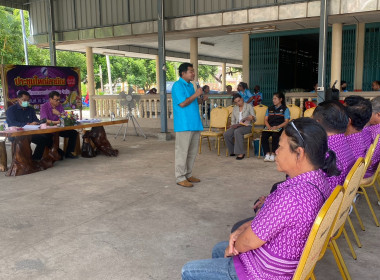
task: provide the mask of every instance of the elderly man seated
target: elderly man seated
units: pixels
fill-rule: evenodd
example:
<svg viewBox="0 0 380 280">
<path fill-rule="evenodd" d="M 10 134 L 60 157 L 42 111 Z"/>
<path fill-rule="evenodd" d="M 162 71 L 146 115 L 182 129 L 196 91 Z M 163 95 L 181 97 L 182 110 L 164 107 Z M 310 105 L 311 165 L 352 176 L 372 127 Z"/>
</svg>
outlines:
<svg viewBox="0 0 380 280">
<path fill-rule="evenodd" d="M 46 124 L 56 125 L 61 123 L 59 119 L 61 115 L 64 111 L 63 107 L 60 102 L 60 95 L 57 91 L 53 91 L 49 93 L 49 101 L 45 103 L 41 106 L 40 115 L 41 119 L 46 119 Z M 78 157 L 73 155 L 76 144 L 78 132 L 75 130 L 67 130 L 65 131 L 60 131 L 59 136 L 68 138 L 68 144 L 65 156 L 67 158 L 76 158 Z"/>
<path fill-rule="evenodd" d="M 22 127 L 26 125 L 39 125 L 40 122 L 36 115 L 35 109 L 29 106 L 30 94 L 26 91 L 19 91 L 17 96 L 18 98 L 17 103 L 8 108 L 6 112 L 6 119 L 9 126 Z M 32 156 L 32 160 L 40 160 L 42 157 L 46 146 L 50 148 L 53 142 L 51 134 L 37 134 L 31 136 L 31 142 L 37 145 Z"/>
</svg>

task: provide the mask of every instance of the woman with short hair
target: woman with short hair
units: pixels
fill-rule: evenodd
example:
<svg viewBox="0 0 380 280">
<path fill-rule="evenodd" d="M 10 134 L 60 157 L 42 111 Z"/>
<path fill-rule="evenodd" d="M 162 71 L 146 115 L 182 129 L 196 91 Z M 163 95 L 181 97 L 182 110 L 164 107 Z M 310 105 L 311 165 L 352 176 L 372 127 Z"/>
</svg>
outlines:
<svg viewBox="0 0 380 280">
<path fill-rule="evenodd" d="M 320 209 L 330 194 L 329 186 L 326 180 L 326 176 L 338 175 L 335 153 L 328 150 L 327 135 L 325 131 L 315 120 L 308 118 L 299 118 L 289 123 L 285 128 L 280 139 L 279 147 L 276 151 L 276 159 L 277 169 L 289 176 L 287 180 L 279 184 L 276 191 L 268 196 L 263 206 L 254 219 L 244 224 L 231 234 L 229 241 L 219 243 L 214 247 L 211 259 L 193 261 L 186 264 L 182 270 L 182 280 L 195 280 L 218 279 L 222 280 L 253 279 L 288 280 L 292 279 L 314 221 Z"/>
<path fill-rule="evenodd" d="M 250 104 L 244 102 L 243 98 L 238 94 L 234 94 L 233 98 L 233 102 L 235 103 L 231 116 L 231 125 L 229 129 L 224 133 L 224 138 L 231 157 L 237 155 L 236 159 L 241 160 L 245 157 L 244 140 L 244 135 L 252 132 L 252 124 L 256 119 L 256 117 L 253 108 Z"/>
</svg>

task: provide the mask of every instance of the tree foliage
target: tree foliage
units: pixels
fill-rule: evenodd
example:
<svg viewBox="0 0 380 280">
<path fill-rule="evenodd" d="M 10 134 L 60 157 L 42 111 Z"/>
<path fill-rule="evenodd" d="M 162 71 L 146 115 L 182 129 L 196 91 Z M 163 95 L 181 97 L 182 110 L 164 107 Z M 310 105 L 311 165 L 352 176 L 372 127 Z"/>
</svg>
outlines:
<svg viewBox="0 0 380 280">
<path fill-rule="evenodd" d="M 23 65 L 25 62 L 20 14 L 20 10 L 0 6 L 0 53 L 1 63 L 6 64 L 16 64 Z M 147 59 L 140 59 L 114 56 L 110 56 L 112 84 L 120 82 L 126 82 L 130 85 L 147 90 L 151 88 L 156 82 L 156 64 L 155 60 Z M 57 66 L 80 67 L 81 71 L 81 80 L 85 82 L 87 74 L 86 59 L 85 54 L 76 52 L 61 51 L 57 50 Z M 29 65 L 50 65 L 50 57 L 49 50 L 40 48 L 34 45 L 28 44 Z M 108 83 L 106 59 L 105 55 L 100 55 L 94 54 L 94 67 L 96 87 L 100 89 L 99 64 L 102 69 L 102 76 L 104 84 Z M 177 69 L 180 63 L 174 62 L 167 62 L 167 68 L 166 77 L 167 81 L 173 81 L 177 80 Z M 24 11 L 24 15 L 27 37 L 30 35 L 29 26 L 29 15 Z M 216 71 L 211 70 L 206 67 L 201 76 L 206 79 Z"/>
</svg>

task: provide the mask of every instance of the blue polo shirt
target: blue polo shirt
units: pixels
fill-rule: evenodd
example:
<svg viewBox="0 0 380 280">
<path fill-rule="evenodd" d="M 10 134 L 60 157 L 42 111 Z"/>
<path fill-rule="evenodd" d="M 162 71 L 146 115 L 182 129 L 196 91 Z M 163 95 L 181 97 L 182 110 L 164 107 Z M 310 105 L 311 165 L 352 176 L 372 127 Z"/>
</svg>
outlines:
<svg viewBox="0 0 380 280">
<path fill-rule="evenodd" d="M 174 124 L 174 132 L 193 131 L 202 131 L 203 127 L 200 116 L 199 111 L 198 103 L 197 98 L 189 105 L 182 108 L 178 105 L 183 102 L 195 93 L 194 88 L 192 84 L 185 81 L 185 80 L 181 78 L 175 82 L 172 88 L 172 100 L 173 104 Z"/>
<path fill-rule="evenodd" d="M 246 102 L 254 95 L 249 91 L 251 90 L 247 89 L 244 92 L 240 91 L 239 92 L 239 93 L 242 97 L 244 101 L 245 102 Z"/>
<path fill-rule="evenodd" d="M 6 114 L 6 120 L 9 126 L 13 126 L 22 127 L 29 123 L 35 122 L 39 122 L 34 109 L 33 108 L 28 106 L 29 107 L 24 108 L 19 105 L 19 103 L 16 103 L 7 109 Z"/>
<path fill-rule="evenodd" d="M 290 119 L 290 112 L 289 108 L 286 108 L 285 112 L 284 113 L 284 119 Z M 269 109 L 268 111 L 269 107 L 266 112 L 265 116 L 269 116 Z M 280 107 L 282 105 L 278 105 L 280 106 L 275 107 L 276 109 Z"/>
</svg>

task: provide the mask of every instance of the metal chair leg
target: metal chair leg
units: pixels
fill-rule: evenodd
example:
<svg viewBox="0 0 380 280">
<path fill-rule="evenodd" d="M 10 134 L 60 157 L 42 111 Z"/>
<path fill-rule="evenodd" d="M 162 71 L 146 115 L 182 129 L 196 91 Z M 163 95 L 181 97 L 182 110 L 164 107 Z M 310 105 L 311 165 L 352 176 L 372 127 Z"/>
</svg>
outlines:
<svg viewBox="0 0 380 280">
<path fill-rule="evenodd" d="M 331 240 L 329 244 L 329 246 L 332 251 L 337 264 L 340 271 L 341 275 L 344 280 L 351 280 L 350 274 L 349 273 L 344 261 L 342 257 L 339 249 L 335 240 Z"/>
<path fill-rule="evenodd" d="M 362 191 L 362 192 L 364 195 L 366 199 L 368 205 L 370 209 L 372 215 L 374 219 L 376 226 L 379 227 L 380 225 L 372 206 L 367 193 L 364 187 L 359 187 Z"/>
<path fill-rule="evenodd" d="M 218 156 L 220 156 L 220 137 L 217 137 L 217 144 Z"/>
<path fill-rule="evenodd" d="M 248 137 L 247 142 L 247 158 L 249 158 L 250 154 L 249 155 L 250 151 L 250 137 Z"/>
<path fill-rule="evenodd" d="M 357 218 L 359 223 L 362 230 L 363 231 L 365 231 L 365 228 L 363 224 L 362 220 L 356 207 L 355 203 L 352 203 L 353 209 Z"/>
<path fill-rule="evenodd" d="M 347 220 L 352 231 L 357 244 L 360 249 L 362 246 L 362 245 L 356 232 L 355 228 L 354 228 L 350 217 L 348 215 Z"/>
<path fill-rule="evenodd" d="M 261 136 L 260 134 L 259 143 L 258 156 L 259 159 L 261 156 Z"/>
<path fill-rule="evenodd" d="M 343 233 L 347 243 L 351 252 L 353 259 L 356 260 L 357 258 L 357 256 L 354 250 L 351 242 L 349 238 L 345 229 L 343 227 Z"/>
</svg>

